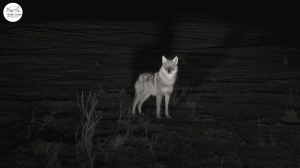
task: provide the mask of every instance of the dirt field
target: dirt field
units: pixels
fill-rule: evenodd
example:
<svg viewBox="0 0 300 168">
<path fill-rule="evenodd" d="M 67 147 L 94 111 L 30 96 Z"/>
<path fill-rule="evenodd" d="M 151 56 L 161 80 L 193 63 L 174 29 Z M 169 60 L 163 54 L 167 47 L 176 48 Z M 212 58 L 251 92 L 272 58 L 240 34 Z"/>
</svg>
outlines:
<svg viewBox="0 0 300 168">
<path fill-rule="evenodd" d="M 257 26 L 240 24 L 211 19 L 196 23 L 183 18 L 175 22 L 164 24 L 154 22 L 86 20 L 69 20 L 1 25 L 0 48 L 0 72 L 1 76 L 0 99 L 0 147 L 2 154 L 0 161 L 0 167 L 166 167 L 241 167 L 300 168 L 300 124 L 299 104 L 300 64 L 299 49 L 283 45 L 275 33 Z M 131 117 L 129 113 L 133 94 L 133 85 L 139 73 L 149 71 L 156 72 L 160 68 L 162 54 L 171 59 L 178 55 L 178 78 L 170 101 L 170 113 L 172 119 L 157 120 L 155 113 L 155 98 L 149 98 L 143 105 L 144 116 Z M 77 104 L 83 91 L 83 104 L 90 106 L 87 100 L 89 92 L 96 95 L 95 118 L 99 119 L 91 135 L 90 152 L 85 151 L 82 131 L 86 120 Z"/>
</svg>

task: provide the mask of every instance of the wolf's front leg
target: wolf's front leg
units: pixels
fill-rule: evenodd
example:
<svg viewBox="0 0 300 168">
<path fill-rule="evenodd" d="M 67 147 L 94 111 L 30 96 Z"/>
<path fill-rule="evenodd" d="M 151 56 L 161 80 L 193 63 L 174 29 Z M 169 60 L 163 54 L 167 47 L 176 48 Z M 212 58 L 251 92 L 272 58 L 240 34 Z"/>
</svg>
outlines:
<svg viewBox="0 0 300 168">
<path fill-rule="evenodd" d="M 170 93 L 166 93 L 165 96 L 165 114 L 166 118 L 173 118 L 169 115 L 168 108 L 170 96 Z"/>
<path fill-rule="evenodd" d="M 161 107 L 162 95 L 158 94 L 156 97 L 156 105 L 157 119 L 161 119 L 160 113 Z"/>
</svg>

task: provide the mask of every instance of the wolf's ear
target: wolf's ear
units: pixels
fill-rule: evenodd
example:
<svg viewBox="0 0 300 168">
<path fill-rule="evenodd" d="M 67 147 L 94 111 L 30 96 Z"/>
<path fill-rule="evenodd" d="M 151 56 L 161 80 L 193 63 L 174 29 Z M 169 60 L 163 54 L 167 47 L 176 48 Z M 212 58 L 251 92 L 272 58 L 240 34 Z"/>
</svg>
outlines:
<svg viewBox="0 0 300 168">
<path fill-rule="evenodd" d="M 177 56 L 173 59 L 173 63 L 174 61 L 177 65 L 178 61 L 178 57 Z"/>
<path fill-rule="evenodd" d="M 162 63 L 165 63 L 167 60 L 164 56 L 163 54 L 162 59 Z"/>
</svg>

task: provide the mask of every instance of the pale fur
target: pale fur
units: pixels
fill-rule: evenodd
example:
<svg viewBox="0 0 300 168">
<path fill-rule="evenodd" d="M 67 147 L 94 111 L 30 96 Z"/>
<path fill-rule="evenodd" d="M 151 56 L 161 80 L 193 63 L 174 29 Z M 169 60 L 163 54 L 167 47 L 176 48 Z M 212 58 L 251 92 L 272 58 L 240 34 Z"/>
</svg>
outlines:
<svg viewBox="0 0 300 168">
<path fill-rule="evenodd" d="M 139 75 L 138 79 L 135 84 L 135 95 L 133 100 L 132 115 L 135 115 L 136 104 L 138 107 L 139 114 L 143 114 L 141 110 L 141 107 L 144 101 L 146 101 L 150 95 L 155 96 L 156 96 L 156 105 L 157 119 L 161 119 L 160 113 L 162 97 L 165 96 L 165 114 L 166 118 L 172 118 L 169 114 L 168 108 L 170 96 L 171 92 L 172 93 L 177 76 L 178 68 L 177 64 L 178 62 L 178 57 L 176 56 L 173 60 L 169 60 L 162 56 L 162 66 L 160 69 L 160 71 L 155 73 L 156 74 L 144 73 Z M 171 73 L 168 73 L 168 69 L 172 69 Z M 164 67 L 167 66 L 167 69 Z"/>
</svg>

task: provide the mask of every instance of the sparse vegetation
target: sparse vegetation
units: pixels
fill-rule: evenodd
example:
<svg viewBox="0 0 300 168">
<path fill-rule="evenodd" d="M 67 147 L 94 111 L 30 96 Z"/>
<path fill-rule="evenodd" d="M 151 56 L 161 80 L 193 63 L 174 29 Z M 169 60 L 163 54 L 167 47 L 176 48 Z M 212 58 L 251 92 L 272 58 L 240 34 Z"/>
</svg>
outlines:
<svg viewBox="0 0 300 168">
<path fill-rule="evenodd" d="M 97 142 L 98 148 L 100 149 L 105 156 L 105 167 L 107 167 L 107 163 L 110 155 L 118 148 L 125 143 L 126 139 L 126 135 L 122 135 L 118 134 L 114 139 L 110 139 L 106 138 L 107 139 L 103 142 L 100 142 L 100 140 L 98 137 Z"/>
<path fill-rule="evenodd" d="M 44 131 L 58 128 L 57 124 L 63 125 L 60 121 L 58 116 L 65 113 L 61 111 L 49 113 L 43 112 L 44 106 L 52 104 L 43 102 L 43 108 L 36 106 L 31 113 L 31 122 L 29 122 L 27 139 L 35 140 L 31 144 L 29 149 L 23 148 L 19 148 L 15 151 L 21 156 L 28 160 L 27 165 L 31 167 L 118 167 L 118 164 L 129 164 L 135 163 L 140 166 L 147 167 L 165 167 L 173 161 L 181 167 L 185 161 L 192 165 L 201 165 L 201 167 L 245 167 L 244 163 L 249 163 L 244 155 L 239 155 L 239 151 L 230 152 L 226 154 L 221 155 L 214 149 L 208 147 L 216 145 L 220 147 L 237 146 L 240 148 L 250 148 L 253 146 L 275 150 L 288 145 L 286 141 L 279 137 L 276 133 L 268 133 L 272 127 L 264 124 L 266 118 L 258 118 L 251 127 L 248 124 L 250 135 L 253 128 L 252 136 L 242 135 L 233 130 L 241 129 L 239 124 L 236 128 L 228 130 L 223 127 L 218 128 L 208 127 L 210 128 L 201 127 L 189 129 L 189 124 L 180 124 L 184 129 L 177 128 L 172 124 L 157 122 L 154 116 L 132 117 L 130 111 L 130 106 L 125 99 L 126 95 L 124 90 L 115 94 L 116 98 L 123 94 L 123 100 L 119 102 L 119 109 L 111 112 L 105 112 L 98 103 L 97 99 L 97 95 L 90 93 L 85 97 L 83 93 L 78 97 L 77 102 L 79 108 L 77 117 L 81 118 L 77 123 L 78 127 L 73 138 L 77 140 L 74 146 L 67 143 L 62 140 L 54 141 L 40 140 L 40 135 L 44 135 Z M 185 109 L 179 110 L 175 110 L 175 112 L 187 112 L 191 110 L 193 115 L 198 107 L 200 94 L 191 92 L 193 90 L 186 85 L 183 91 Z M 296 95 L 290 94 L 285 103 L 289 108 L 294 109 L 297 101 Z M 287 131 L 285 127 L 279 124 L 273 127 Z M 197 120 L 209 124 L 214 122 L 214 120 Z M 181 118 L 180 121 L 190 121 L 190 117 L 186 116 L 186 118 Z M 186 155 L 185 149 L 194 155 Z M 66 154 L 73 159 L 65 160 Z M 55 103 L 56 109 L 61 109 L 57 103 Z M 26 157 L 21 153 L 25 152 L 29 153 Z M 71 153 L 77 154 L 72 158 Z M 113 92 L 109 95 L 113 98 Z M 199 144 L 205 144 L 205 148 Z M 247 154 L 246 156 L 254 156 L 251 154 Z M 61 106 L 66 105 L 61 102 Z M 171 121 L 176 122 L 176 118 Z M 17 161 L 16 164 L 22 164 Z M 101 109 L 96 110 L 97 107 Z"/>
<path fill-rule="evenodd" d="M 52 125 L 55 126 L 55 119 L 54 117 L 56 113 L 56 111 L 51 112 L 50 114 L 46 115 L 41 119 L 37 118 L 36 115 L 36 108 L 34 108 L 32 114 L 32 118 L 28 126 L 28 128 L 27 133 L 28 131 L 27 139 L 28 139 L 33 135 L 31 135 L 34 130 L 36 130 L 36 132 L 34 136 L 36 139 L 36 137 L 41 130 L 46 126 Z"/>
<path fill-rule="evenodd" d="M 89 164 L 88 164 L 90 168 L 95 167 L 93 166 L 95 157 L 93 151 L 94 146 L 93 143 L 93 138 L 95 129 L 98 122 L 100 121 L 101 117 L 99 113 L 95 108 L 97 104 L 96 95 L 92 95 L 92 93 L 90 92 L 87 99 L 86 103 L 84 103 L 84 95 L 82 91 L 81 98 L 80 100 L 77 95 L 77 100 L 79 108 L 83 116 L 81 119 L 81 127 L 82 125 L 80 137 L 78 137 L 77 130 L 76 133 L 76 139 L 77 157 L 86 157 Z"/>
<path fill-rule="evenodd" d="M 77 111 L 64 112 L 60 110 L 53 112 L 43 112 L 50 103 L 43 102 L 43 109 L 39 106 L 35 105 L 31 113 L 31 120 L 28 127 L 28 140 L 33 140 L 28 149 L 25 147 L 19 147 L 16 151 L 19 155 L 14 164 L 23 164 L 26 159 L 26 166 L 32 167 L 118 167 L 122 164 L 145 167 L 166 167 L 170 166 L 177 167 L 184 167 L 185 165 L 203 167 L 247 167 L 256 166 L 249 161 L 249 157 L 264 157 L 265 153 L 260 154 L 256 153 L 251 153 L 251 148 L 266 148 L 278 154 L 278 150 L 289 145 L 289 139 L 283 139 L 278 135 L 289 131 L 287 127 L 280 124 L 269 126 L 264 124 L 267 118 L 260 118 L 243 123 L 236 124 L 232 123 L 228 124 L 222 120 L 197 120 L 198 125 L 191 125 L 191 117 L 189 112 L 192 111 L 193 116 L 201 106 L 197 105 L 204 102 L 199 101 L 200 94 L 195 92 L 186 85 L 181 96 L 185 97 L 183 101 L 184 108 L 178 109 L 174 109 L 173 113 L 186 113 L 183 118 L 177 119 L 176 117 L 170 121 L 166 122 L 156 120 L 155 115 L 148 114 L 141 117 L 132 117 L 130 111 L 130 104 L 125 91 L 113 93 L 109 93 L 110 99 L 119 100 L 121 94 L 123 99 L 114 103 L 120 108 L 103 108 L 98 104 L 97 97 L 101 97 L 99 93 L 95 95 L 90 92 L 86 97 L 83 93 L 77 99 L 78 106 Z M 73 124 L 73 136 L 69 139 L 74 139 L 75 143 L 73 144 L 65 140 L 66 136 L 63 136 L 56 140 L 44 139 L 40 139 L 50 130 L 55 130 L 52 136 L 56 135 L 68 121 Z M 296 103 L 290 103 L 297 100 L 295 94 L 285 101 L 293 107 Z M 73 115 L 62 120 L 60 116 L 69 114 Z M 263 162 L 264 167 L 270 167 L 270 162 Z M 58 103 L 52 101 L 55 105 L 57 109 L 61 109 Z M 244 150 L 236 150 L 236 147 L 241 148 Z M 103 89 L 102 93 L 108 94 Z M 67 105 L 61 102 L 61 106 Z M 241 129 L 246 132 L 240 132 Z M 297 134 L 295 138 L 299 138 Z"/>
<path fill-rule="evenodd" d="M 149 147 L 151 153 L 154 160 L 154 166 L 156 166 L 157 168 L 158 164 L 158 163 L 154 148 L 155 145 L 157 141 L 158 135 L 152 135 L 151 140 L 149 140 L 147 130 L 146 128 L 146 140 L 147 144 Z M 148 156 L 146 154 L 147 159 L 150 160 Z"/>
<path fill-rule="evenodd" d="M 38 139 L 34 142 L 30 146 L 32 150 L 34 158 L 34 164 L 38 167 L 61 167 L 60 163 L 61 161 L 58 157 L 61 151 L 61 148 L 63 144 L 60 142 L 46 142 Z"/>
<path fill-rule="evenodd" d="M 235 164 L 238 168 L 242 168 L 241 160 L 240 157 L 236 156 L 237 155 L 234 155 L 230 156 L 230 157 Z"/>
</svg>

